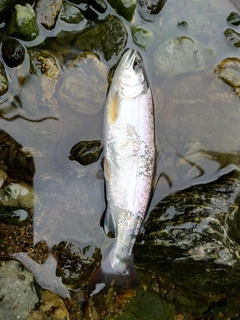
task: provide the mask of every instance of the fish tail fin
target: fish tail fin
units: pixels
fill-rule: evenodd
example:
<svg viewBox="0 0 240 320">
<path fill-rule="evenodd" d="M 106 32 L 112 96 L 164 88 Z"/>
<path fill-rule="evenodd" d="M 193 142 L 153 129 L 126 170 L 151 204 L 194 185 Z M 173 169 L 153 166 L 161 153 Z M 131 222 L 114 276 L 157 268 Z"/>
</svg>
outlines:
<svg viewBox="0 0 240 320">
<path fill-rule="evenodd" d="M 110 260 L 106 259 L 99 267 L 90 280 L 87 289 L 88 295 L 92 296 L 98 293 L 103 290 L 103 291 L 107 291 L 110 287 L 119 287 L 125 289 L 133 289 L 139 286 L 136 268 L 131 261 L 128 265 L 128 273 L 123 274 L 118 272 L 112 268 Z"/>
</svg>

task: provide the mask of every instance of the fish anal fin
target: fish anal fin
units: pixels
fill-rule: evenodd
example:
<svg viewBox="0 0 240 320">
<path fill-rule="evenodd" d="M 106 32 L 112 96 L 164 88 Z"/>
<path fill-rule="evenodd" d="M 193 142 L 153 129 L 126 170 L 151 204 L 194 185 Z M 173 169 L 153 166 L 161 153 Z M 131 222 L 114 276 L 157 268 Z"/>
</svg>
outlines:
<svg viewBox="0 0 240 320">
<path fill-rule="evenodd" d="M 100 221 L 100 226 L 103 227 L 104 231 L 108 237 L 113 238 L 116 236 L 116 226 L 109 209 L 107 208 L 102 215 Z"/>
</svg>

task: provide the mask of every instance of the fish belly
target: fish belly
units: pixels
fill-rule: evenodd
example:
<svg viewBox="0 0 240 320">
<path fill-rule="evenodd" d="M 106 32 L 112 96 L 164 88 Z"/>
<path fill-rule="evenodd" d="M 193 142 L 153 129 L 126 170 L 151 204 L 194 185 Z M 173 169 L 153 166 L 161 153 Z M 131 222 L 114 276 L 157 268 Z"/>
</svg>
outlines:
<svg viewBox="0 0 240 320">
<path fill-rule="evenodd" d="M 144 94 L 139 96 L 134 99 L 120 99 L 116 118 L 114 122 L 110 121 L 107 110 L 105 117 L 105 138 L 106 144 L 105 157 L 108 169 L 108 176 L 106 180 L 106 192 L 108 208 L 112 216 L 112 219 L 115 226 L 116 244 L 113 249 L 112 266 L 120 272 L 126 272 L 126 268 L 130 258 L 135 240 L 140 229 L 149 204 L 155 163 L 155 141 L 154 124 L 153 103 L 150 89 Z"/>
</svg>

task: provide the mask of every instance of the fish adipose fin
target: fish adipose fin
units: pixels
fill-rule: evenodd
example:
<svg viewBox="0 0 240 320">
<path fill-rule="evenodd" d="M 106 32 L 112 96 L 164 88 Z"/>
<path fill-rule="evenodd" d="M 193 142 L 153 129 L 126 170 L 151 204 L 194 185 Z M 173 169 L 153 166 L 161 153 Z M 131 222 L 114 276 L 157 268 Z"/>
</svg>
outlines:
<svg viewBox="0 0 240 320">
<path fill-rule="evenodd" d="M 107 259 L 103 261 L 93 276 L 90 280 L 87 289 L 88 295 L 92 296 L 99 293 L 101 291 L 106 291 L 112 287 L 118 287 L 126 289 L 134 289 L 139 286 L 137 274 L 136 270 L 132 262 L 129 263 L 128 268 L 128 274 L 123 274 L 119 273 L 114 269 L 112 268 L 110 260 L 108 256 Z"/>
<path fill-rule="evenodd" d="M 110 210 L 107 208 L 102 215 L 100 221 L 100 226 L 103 227 L 104 231 L 108 237 L 112 238 L 116 237 L 116 225 L 111 214 Z"/>
</svg>

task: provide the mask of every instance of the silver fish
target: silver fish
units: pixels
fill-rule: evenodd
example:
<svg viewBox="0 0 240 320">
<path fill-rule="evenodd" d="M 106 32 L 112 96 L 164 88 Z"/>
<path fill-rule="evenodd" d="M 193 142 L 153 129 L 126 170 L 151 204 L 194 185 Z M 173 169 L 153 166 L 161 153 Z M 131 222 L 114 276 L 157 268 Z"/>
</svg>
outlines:
<svg viewBox="0 0 240 320">
<path fill-rule="evenodd" d="M 155 165 L 156 152 L 155 139 L 154 108 L 151 90 L 144 71 L 142 57 L 136 50 L 128 49 L 123 55 L 115 71 L 108 94 L 104 118 L 104 139 L 105 143 L 104 174 L 106 182 L 106 192 L 107 208 L 104 220 L 104 229 L 107 234 L 112 233 L 116 238 L 116 243 L 111 253 L 111 266 L 118 273 L 124 275 L 129 273 L 129 265 L 134 244 L 142 224 L 150 202 Z"/>
</svg>

